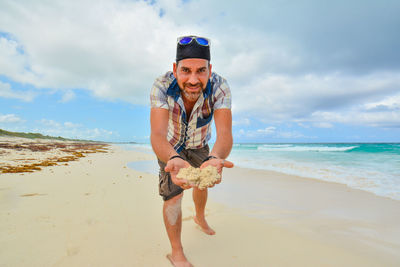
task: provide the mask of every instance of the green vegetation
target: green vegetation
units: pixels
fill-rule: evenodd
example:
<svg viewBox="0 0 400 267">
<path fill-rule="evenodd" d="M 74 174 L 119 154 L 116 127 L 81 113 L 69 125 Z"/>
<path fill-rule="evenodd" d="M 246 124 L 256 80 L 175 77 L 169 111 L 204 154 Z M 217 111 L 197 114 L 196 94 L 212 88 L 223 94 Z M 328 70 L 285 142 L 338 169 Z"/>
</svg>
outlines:
<svg viewBox="0 0 400 267">
<path fill-rule="evenodd" d="M 90 140 L 86 140 L 70 139 L 65 138 L 58 136 L 60 137 L 56 137 L 45 135 L 43 135 L 39 133 L 30 133 L 16 132 L 12 132 L 0 129 L 0 136 L 8 136 L 25 138 L 36 139 L 48 139 L 66 141 L 88 141 Z"/>
</svg>

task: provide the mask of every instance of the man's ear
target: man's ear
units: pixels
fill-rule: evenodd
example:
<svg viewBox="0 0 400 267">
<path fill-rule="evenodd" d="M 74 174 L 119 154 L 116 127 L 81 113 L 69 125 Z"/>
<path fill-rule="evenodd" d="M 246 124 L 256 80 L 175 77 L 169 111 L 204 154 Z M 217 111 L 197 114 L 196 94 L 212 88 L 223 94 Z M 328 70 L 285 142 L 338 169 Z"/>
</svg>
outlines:
<svg viewBox="0 0 400 267">
<path fill-rule="evenodd" d="M 211 79 L 212 71 L 212 64 L 209 64 L 209 76 Z"/>
<path fill-rule="evenodd" d="M 173 73 L 175 77 L 177 77 L 176 72 L 177 74 L 177 63 L 174 62 L 173 65 Z"/>
</svg>

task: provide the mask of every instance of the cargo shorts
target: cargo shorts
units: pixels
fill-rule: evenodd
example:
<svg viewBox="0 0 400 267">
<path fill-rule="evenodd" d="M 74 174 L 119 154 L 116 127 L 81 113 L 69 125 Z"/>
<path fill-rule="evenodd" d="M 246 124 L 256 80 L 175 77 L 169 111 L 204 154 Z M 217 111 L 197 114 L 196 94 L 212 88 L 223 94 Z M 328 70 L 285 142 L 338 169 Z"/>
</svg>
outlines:
<svg viewBox="0 0 400 267">
<path fill-rule="evenodd" d="M 158 163 L 160 167 L 159 174 L 159 192 L 160 196 L 162 196 L 164 201 L 168 200 L 182 193 L 183 189 L 172 182 L 171 177 L 169 172 L 165 172 L 164 168 L 167 164 L 158 159 Z M 202 148 L 198 149 L 183 149 L 179 154 L 182 158 L 196 168 L 200 167 L 203 161 L 209 154 L 209 146 L 207 145 Z"/>
</svg>

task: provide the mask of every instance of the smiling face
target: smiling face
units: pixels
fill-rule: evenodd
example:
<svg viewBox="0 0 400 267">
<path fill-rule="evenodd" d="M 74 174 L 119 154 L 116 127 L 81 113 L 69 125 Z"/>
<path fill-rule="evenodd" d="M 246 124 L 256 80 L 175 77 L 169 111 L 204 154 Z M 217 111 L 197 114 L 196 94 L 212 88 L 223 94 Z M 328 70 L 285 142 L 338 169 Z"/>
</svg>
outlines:
<svg viewBox="0 0 400 267">
<path fill-rule="evenodd" d="M 211 69 L 212 67 L 208 60 L 196 58 L 187 58 L 173 64 L 173 72 L 182 93 L 183 100 L 191 103 L 196 102 L 200 95 L 206 87 L 208 80 L 211 76 Z"/>
</svg>

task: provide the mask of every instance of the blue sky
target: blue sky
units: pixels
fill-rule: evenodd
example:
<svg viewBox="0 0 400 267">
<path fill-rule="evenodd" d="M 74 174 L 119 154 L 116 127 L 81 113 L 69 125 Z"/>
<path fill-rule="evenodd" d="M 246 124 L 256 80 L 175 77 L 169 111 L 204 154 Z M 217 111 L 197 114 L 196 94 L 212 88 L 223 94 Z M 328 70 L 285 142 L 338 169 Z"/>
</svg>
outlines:
<svg viewBox="0 0 400 267">
<path fill-rule="evenodd" d="M 155 78 L 170 69 L 175 56 L 176 36 L 194 34 L 209 37 L 212 41 L 211 47 L 213 70 L 227 79 L 233 95 L 233 129 L 235 142 L 400 142 L 400 34 L 400 1 L 253 1 L 213 1 L 209 0 L 193 1 L 168 0 L 154 1 L 101 0 L 97 1 L 10 1 L 0 1 L 0 128 L 13 131 L 36 132 L 49 135 L 109 141 L 126 141 L 149 142 L 149 92 Z"/>
</svg>

